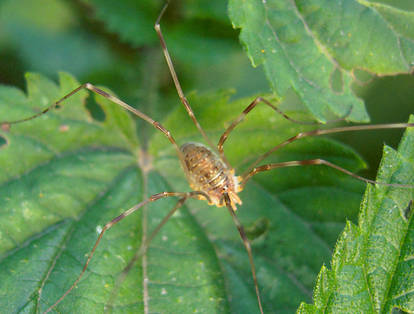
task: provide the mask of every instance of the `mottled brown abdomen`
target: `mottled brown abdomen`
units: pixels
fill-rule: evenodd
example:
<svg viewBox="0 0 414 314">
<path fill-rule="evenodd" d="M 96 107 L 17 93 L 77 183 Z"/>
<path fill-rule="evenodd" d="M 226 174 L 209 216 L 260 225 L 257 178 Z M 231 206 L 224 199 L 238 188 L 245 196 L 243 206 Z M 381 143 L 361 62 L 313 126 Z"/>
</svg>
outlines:
<svg viewBox="0 0 414 314">
<path fill-rule="evenodd" d="M 238 179 L 234 174 L 234 170 L 229 168 L 220 158 L 220 157 L 204 145 L 197 143 L 186 143 L 180 148 L 184 156 L 184 162 L 187 169 L 187 178 L 192 189 L 198 191 L 202 191 L 210 196 L 212 205 L 223 206 L 223 193 L 228 192 L 233 205 L 242 203 L 237 194 L 239 191 L 239 184 Z"/>
</svg>

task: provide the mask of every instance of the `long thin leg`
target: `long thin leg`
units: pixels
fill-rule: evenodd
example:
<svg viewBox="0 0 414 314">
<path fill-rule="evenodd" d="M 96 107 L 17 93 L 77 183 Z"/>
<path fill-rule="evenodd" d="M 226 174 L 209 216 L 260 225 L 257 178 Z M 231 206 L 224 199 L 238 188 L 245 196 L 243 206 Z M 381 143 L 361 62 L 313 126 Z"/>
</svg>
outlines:
<svg viewBox="0 0 414 314">
<path fill-rule="evenodd" d="M 114 299 L 118 293 L 120 287 L 131 269 L 135 263 L 147 250 L 149 245 L 153 239 L 164 225 L 174 214 L 178 209 L 182 207 L 185 202 L 188 198 L 188 196 L 185 196 L 179 200 L 174 207 L 163 219 L 151 233 L 149 237 L 143 242 L 138 250 L 119 276 L 109 299 L 108 306 L 105 307 L 105 311 L 109 311 L 111 310 Z"/>
<path fill-rule="evenodd" d="M 79 276 L 68 290 L 51 306 L 43 313 L 48 313 L 62 301 L 76 286 L 86 271 L 95 251 L 101 240 L 105 232 L 117 223 L 134 212 L 138 210 L 148 203 L 164 198 L 174 196 L 185 197 L 183 198 L 193 197 L 197 195 L 201 195 L 209 199 L 209 198 L 205 193 L 196 191 L 190 192 L 164 192 L 152 195 L 152 196 L 129 209 L 113 219 L 104 226 L 97 239 L 91 251 L 88 256 L 87 260 Z"/>
<path fill-rule="evenodd" d="M 321 123 L 314 121 L 299 121 L 292 118 L 285 114 L 284 112 L 267 100 L 261 97 L 256 97 L 243 111 L 231 124 L 224 132 L 220 138 L 217 146 L 219 154 L 222 159 L 226 161 L 223 148 L 224 143 L 230 134 L 236 126 L 242 122 L 247 114 L 260 103 L 264 103 L 265 104 L 274 110 L 286 119 L 292 122 L 297 124 L 308 125 L 316 125 Z M 351 112 L 352 106 L 348 113 L 343 117 L 339 119 L 333 120 L 328 121 L 328 123 L 338 122 L 344 120 Z"/>
<path fill-rule="evenodd" d="M 256 174 L 260 172 L 267 171 L 273 169 L 279 168 L 296 166 L 315 165 L 325 165 L 335 169 L 364 182 L 373 184 L 377 184 L 386 186 L 399 187 L 414 188 L 414 185 L 404 184 L 391 184 L 379 182 L 362 177 L 351 172 L 328 161 L 321 159 L 311 159 L 313 160 L 291 161 L 277 163 L 273 163 L 253 168 L 250 172 L 243 176 L 242 179 L 241 188 L 243 189 L 249 179 Z"/>
<path fill-rule="evenodd" d="M 112 102 L 117 104 L 149 123 L 162 132 L 169 140 L 174 146 L 180 160 L 183 165 L 184 171 L 186 171 L 182 154 L 177 144 L 170 131 L 164 127 L 158 122 L 152 119 L 140 111 L 132 107 L 118 98 L 109 94 L 93 85 L 89 83 L 85 83 L 80 86 L 69 93 L 51 105 L 40 112 L 33 115 L 29 117 L 23 119 L 12 121 L 0 121 L 0 125 L 3 130 L 8 130 L 11 125 L 20 123 L 28 121 L 36 118 L 59 106 L 62 102 L 83 89 L 87 89 L 104 97 Z"/>
<path fill-rule="evenodd" d="M 223 196 L 226 204 L 226 206 L 238 230 L 244 245 L 249 257 L 250 267 L 251 265 L 251 270 L 255 287 L 256 297 L 257 295 L 258 304 L 260 311 L 261 314 L 263 314 L 263 310 L 261 300 L 258 284 L 256 275 L 256 271 L 252 252 L 250 243 L 247 237 L 243 227 L 236 215 L 234 210 L 231 205 L 231 201 L 229 195 L 225 192 Z"/>
<path fill-rule="evenodd" d="M 261 156 L 255 160 L 245 173 L 243 173 L 242 177 L 246 177 L 256 166 L 256 165 L 262 161 L 274 152 L 279 149 L 293 142 L 302 138 L 337 133 L 355 131 L 375 130 L 382 129 L 392 129 L 401 128 L 414 127 L 414 123 L 396 123 L 394 124 L 388 124 L 366 125 L 360 125 L 352 126 L 340 127 L 324 130 L 314 130 L 306 132 L 301 132 L 296 135 L 277 145 Z"/>
<path fill-rule="evenodd" d="M 160 21 L 164 13 L 168 6 L 168 1 L 164 6 L 160 14 L 155 23 L 154 27 L 158 35 L 163 51 L 169 69 L 176 88 L 178 94 L 181 101 L 190 117 L 210 147 L 215 147 L 197 120 L 191 107 L 188 101 L 185 96 L 180 84 L 179 80 L 174 68 L 172 60 L 168 51 L 166 43 L 162 33 L 160 25 Z"/>
</svg>

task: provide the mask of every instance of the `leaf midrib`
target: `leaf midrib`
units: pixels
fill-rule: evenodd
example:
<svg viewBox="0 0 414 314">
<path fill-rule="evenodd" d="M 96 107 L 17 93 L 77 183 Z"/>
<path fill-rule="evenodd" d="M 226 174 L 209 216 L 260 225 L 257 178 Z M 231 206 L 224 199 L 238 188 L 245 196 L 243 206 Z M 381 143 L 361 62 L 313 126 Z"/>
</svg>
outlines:
<svg viewBox="0 0 414 314">
<path fill-rule="evenodd" d="M 89 209 L 94 207 L 100 200 L 105 198 L 114 186 L 116 186 L 118 182 L 122 180 L 122 178 L 135 166 L 128 166 L 108 184 L 104 192 L 102 193 L 98 193 L 96 197 L 92 201 L 87 204 L 85 204 L 84 208 L 76 218 L 77 219 L 70 218 L 66 218 L 50 227 L 38 234 L 33 235 L 29 238 L 20 246 L 6 253 L 0 260 L 1 261 L 5 258 L 15 253 L 31 244 L 33 241 L 38 239 L 49 233 L 57 228 L 66 221 L 70 221 L 71 225 L 69 229 L 66 233 L 59 245 L 55 247 L 56 252 L 53 259 L 50 263 L 50 265 L 45 272 L 43 276 L 39 282 L 42 284 L 37 288 L 43 287 L 53 270 L 56 263 L 61 255 L 67 248 L 66 244 L 72 239 L 74 229 L 75 229 L 78 224 L 82 223 L 82 217 L 87 213 Z M 39 304 L 38 300 L 41 300 L 41 294 L 36 299 L 36 309 L 39 309 L 40 304 Z M 32 296 L 36 296 L 39 290 L 32 292 Z M 82 262 L 76 261 L 78 262 L 83 266 Z M 73 281 L 77 280 L 75 278 Z"/>
</svg>

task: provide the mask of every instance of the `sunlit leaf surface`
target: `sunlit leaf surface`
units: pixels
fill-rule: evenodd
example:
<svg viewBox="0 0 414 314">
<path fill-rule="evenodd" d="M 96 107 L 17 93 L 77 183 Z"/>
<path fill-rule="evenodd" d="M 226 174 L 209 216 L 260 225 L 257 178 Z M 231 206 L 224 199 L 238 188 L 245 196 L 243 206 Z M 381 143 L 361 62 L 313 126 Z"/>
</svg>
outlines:
<svg viewBox="0 0 414 314">
<path fill-rule="evenodd" d="M 65 105 L 35 120 L 13 126 L 9 132 L 1 131 L 0 135 L 5 142 L 0 149 L 1 180 L 0 191 L 1 212 L 0 227 L 1 266 L 0 271 L 0 307 L 9 311 L 44 311 L 68 289 L 80 272 L 88 254 L 104 224 L 148 195 L 164 191 L 185 191 L 189 189 L 171 145 L 161 133 L 154 131 L 145 165 L 135 131 L 134 121 L 129 114 L 98 95 L 97 100 L 107 116 L 102 122 L 93 120 L 83 105 L 87 93 L 83 92 L 67 100 Z M 156 312 L 183 312 L 187 311 L 249 313 L 258 311 L 247 255 L 229 215 L 224 209 L 206 205 L 205 201 L 190 200 L 164 227 L 151 244 L 145 258 L 137 260 L 116 294 L 114 288 L 121 273 L 139 247 L 143 233 L 151 231 L 174 204 L 174 198 L 152 203 L 145 211 L 134 214 L 120 222 L 106 233 L 84 277 L 78 285 L 55 309 L 60 312 L 103 311 L 105 306 L 112 306 L 114 312 L 142 312 L 145 306 Z M 294 311 L 302 300 L 310 301 L 314 280 L 322 264 L 329 261 L 333 245 L 346 217 L 354 217 L 361 197 L 361 183 L 323 167 L 283 169 L 258 176 L 247 185 L 241 196 L 244 204 L 237 211 L 251 238 L 265 310 L 270 311 Z M 260 105 L 230 136 L 225 151 L 238 172 L 246 168 L 246 163 L 276 143 L 299 131 L 298 126 L 287 121 L 268 108 Z M 28 79 L 28 95 L 14 88 L 2 87 L 0 91 L 0 115 L 8 120 L 28 116 L 79 85 L 68 74 L 61 74 L 59 86 L 39 75 L 29 74 Z M 214 141 L 229 123 L 246 107 L 250 99 L 228 102 L 229 92 L 193 96 L 189 98 L 200 121 Z M 291 145 L 269 160 L 274 161 L 322 157 L 355 172 L 365 164 L 347 147 L 323 138 L 314 138 Z M 180 143 L 202 140 L 182 107 L 178 107 L 163 121 Z M 309 119 L 301 114 L 298 118 Z"/>
<path fill-rule="evenodd" d="M 414 293 L 413 250 L 414 232 L 412 214 L 412 201 L 414 197 L 413 188 L 409 189 L 369 186 L 366 190 L 359 217 L 358 225 L 348 222 L 336 245 L 330 267 L 322 267 L 314 293 L 314 305 L 302 304 L 299 313 L 311 313 L 322 312 L 337 313 L 350 311 L 364 313 L 391 313 L 395 308 L 410 313 L 414 308 Z M 411 129 L 406 132 L 397 152 L 389 147 L 384 147 L 384 154 L 377 181 L 392 183 L 412 183 L 414 179 L 414 131 Z"/>
</svg>

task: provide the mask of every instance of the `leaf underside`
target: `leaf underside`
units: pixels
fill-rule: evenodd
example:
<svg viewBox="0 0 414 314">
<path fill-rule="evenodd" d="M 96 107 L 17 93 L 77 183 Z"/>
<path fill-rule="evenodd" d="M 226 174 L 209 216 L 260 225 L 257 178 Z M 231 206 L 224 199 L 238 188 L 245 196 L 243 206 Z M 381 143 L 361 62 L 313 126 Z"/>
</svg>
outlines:
<svg viewBox="0 0 414 314">
<path fill-rule="evenodd" d="M 383 76 L 412 72 L 414 59 L 414 12 L 390 4 L 363 0 L 332 1 L 322 0 L 249 0 L 245 1 L 229 1 L 228 10 L 233 27 L 241 29 L 240 39 L 252 64 L 257 67 L 261 64 L 275 96 L 288 102 L 298 99 L 316 119 L 322 122 L 338 117 L 347 116 L 348 121 L 367 122 L 369 118 L 362 100 L 355 95 L 352 89 L 352 83 L 363 84 L 362 75 L 372 78 L 372 74 Z M 172 3 L 161 21 L 166 41 L 173 58 L 194 65 L 206 64 L 212 67 L 220 60 L 222 66 L 235 56 L 228 53 L 235 47 L 229 42 L 223 41 L 223 37 L 230 36 L 229 20 L 224 13 L 225 2 L 200 0 L 195 2 L 188 0 L 181 3 Z M 126 42 L 135 47 L 159 46 L 153 25 L 163 5 L 163 1 L 144 2 L 124 1 L 115 7 L 111 1 L 82 0 L 90 6 L 95 17 L 103 23 L 107 30 L 118 35 L 121 41 Z"/>
<path fill-rule="evenodd" d="M 280 97 L 285 97 L 289 90 L 293 90 L 313 115 L 320 121 L 326 121 L 331 113 L 342 118 L 352 108 L 351 114 L 346 118 L 350 121 L 367 121 L 368 117 L 362 100 L 356 97 L 352 91 L 351 84 L 354 79 L 354 70 L 361 70 L 380 75 L 394 75 L 400 73 L 408 73 L 412 70 L 414 59 L 414 13 L 372 1 L 286 0 L 270 0 L 266 1 L 252 0 L 243 1 L 231 0 L 229 4 L 229 13 L 234 27 L 241 29 L 240 38 L 253 65 L 257 66 L 262 65 L 274 93 Z"/>
</svg>

